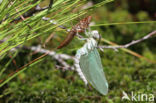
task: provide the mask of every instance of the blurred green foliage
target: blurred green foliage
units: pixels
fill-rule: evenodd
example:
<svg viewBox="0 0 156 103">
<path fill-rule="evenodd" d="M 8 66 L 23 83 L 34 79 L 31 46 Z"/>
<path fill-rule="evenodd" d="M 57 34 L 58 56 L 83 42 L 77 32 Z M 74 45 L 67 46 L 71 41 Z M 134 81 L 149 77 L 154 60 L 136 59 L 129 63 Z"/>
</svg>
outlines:
<svg viewBox="0 0 156 103">
<path fill-rule="evenodd" d="M 31 67 L 28 66 L 26 71 L 21 73 L 15 78 L 9 82 L 0 89 L 0 103 L 8 102 L 9 103 L 81 103 L 119 103 L 124 102 L 132 103 L 129 101 L 121 101 L 122 95 L 122 91 L 124 91 L 130 95 L 131 91 L 142 93 L 155 93 L 156 89 L 156 65 L 148 62 L 126 53 L 124 51 L 120 50 L 117 52 L 107 49 L 103 51 L 105 52 L 100 52 L 104 69 L 109 85 L 109 92 L 107 96 L 100 95 L 97 91 L 92 88 L 86 87 L 76 72 L 72 71 L 65 71 L 59 70 L 55 68 L 56 61 L 47 56 L 42 61 Z M 95 9 L 91 14 L 93 16 L 93 20 L 95 24 L 116 23 L 120 23 L 132 21 L 151 21 L 155 19 L 154 14 L 156 10 L 155 6 L 152 5 L 156 3 L 155 0 L 134 0 L 131 4 L 131 0 L 116 0 L 115 2 L 111 3 L 99 8 Z M 152 31 L 156 28 L 156 26 L 153 22 L 152 24 L 143 24 L 115 25 L 94 27 L 90 28 L 93 30 L 98 29 L 103 38 L 119 44 L 124 44 L 129 42 L 132 40 L 138 39 L 144 36 Z M 155 43 L 156 45 L 155 37 L 128 48 L 154 61 L 156 57 L 156 52 Z M 21 50 L 15 58 L 18 67 L 22 66 L 40 55 L 38 54 L 31 56 L 31 51 Z M 80 41 L 76 38 L 66 47 L 61 50 L 57 51 L 61 53 L 66 53 L 70 55 L 75 55 L 76 50 L 82 46 L 84 42 Z M 16 66 L 12 63 L 8 66 L 7 73 L 10 73 L 16 70 Z M 25 44 L 30 46 L 39 44 L 39 42 L 35 39 Z M 1 69 L 6 62 L 11 58 L 5 57 L 1 62 L 0 67 Z M 49 42 L 47 49 L 58 44 L 54 42 Z M 42 39 L 46 39 L 50 33 L 48 32 L 47 34 L 40 36 Z M 93 0 L 94 3 L 100 2 L 104 0 Z M 61 36 L 64 31 L 60 32 L 57 33 Z M 146 8 L 147 5 L 151 5 L 150 8 Z M 5 74 L 1 77 L 5 77 L 7 74 L 3 73 Z M 102 42 L 100 43 L 106 45 L 106 43 Z M 143 3 L 146 1 L 147 4 Z M 64 38 L 65 36 L 59 37 Z"/>
</svg>

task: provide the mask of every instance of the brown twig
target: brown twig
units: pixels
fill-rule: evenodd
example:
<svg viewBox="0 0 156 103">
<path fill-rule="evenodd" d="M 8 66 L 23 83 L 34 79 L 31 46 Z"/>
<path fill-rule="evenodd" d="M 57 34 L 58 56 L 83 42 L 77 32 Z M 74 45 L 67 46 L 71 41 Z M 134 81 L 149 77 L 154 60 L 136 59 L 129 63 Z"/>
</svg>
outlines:
<svg viewBox="0 0 156 103">
<path fill-rule="evenodd" d="M 15 59 L 12 59 L 13 57 L 11 55 L 8 57 L 13 60 L 12 61 L 13 63 L 17 70 L 18 67 Z"/>
<path fill-rule="evenodd" d="M 75 68 L 73 67 L 72 67 L 68 64 L 67 64 L 65 60 L 71 60 L 69 59 L 74 60 L 74 57 L 66 54 L 58 54 L 54 51 L 47 50 L 40 47 L 41 46 L 37 46 L 27 47 L 25 46 L 21 47 L 23 46 L 19 46 L 11 50 L 14 51 L 15 51 L 20 48 L 28 49 L 35 52 L 36 53 L 42 53 L 44 56 L 45 54 L 50 56 L 59 62 L 63 67 L 61 68 L 66 68 L 66 70 L 70 69 L 72 70 Z"/>
<path fill-rule="evenodd" d="M 37 51 L 38 53 L 42 53 L 44 54 L 39 57 L 33 60 L 21 67 L 15 71 L 11 73 L 3 79 L 1 81 L 0 79 L 0 83 L 1 83 L 11 76 L 12 76 L 16 73 L 22 70 L 26 67 L 27 67 L 33 63 L 48 55 L 51 56 L 56 60 L 63 66 L 61 67 L 60 65 L 60 67 L 65 69 L 63 70 L 74 70 L 74 66 L 69 66 L 64 60 L 74 59 L 75 58 L 66 54 L 57 54 L 56 52 L 40 48 L 40 46 L 38 47 L 34 47 L 36 46 L 32 47 L 20 46 L 17 47 L 12 49 L 12 51 L 15 51 L 20 48 L 29 49 L 33 51 Z"/>
<path fill-rule="evenodd" d="M 45 41 L 43 45 L 44 49 L 46 45 L 54 36 L 54 33 L 52 33 L 52 35 L 51 33 L 49 37 L 48 35 L 48 37 Z"/>
<path fill-rule="evenodd" d="M 131 41 L 131 42 L 124 45 L 114 46 L 98 46 L 98 48 L 103 48 L 101 49 L 105 48 L 108 48 L 116 50 L 119 48 L 127 48 L 133 45 L 143 41 L 149 38 L 155 34 L 156 34 L 156 30 L 154 30 L 154 31 L 148 34 L 140 39 Z"/>
<path fill-rule="evenodd" d="M 53 2 L 53 0 L 50 0 L 49 6 L 43 7 L 41 8 L 38 4 L 35 8 L 34 6 L 34 9 L 31 9 L 31 11 L 29 11 L 23 14 L 24 19 L 25 18 L 30 17 L 34 14 L 38 12 L 42 11 L 49 8 L 52 8 Z M 16 21 L 18 21 L 22 19 L 23 18 L 19 17 L 15 19 L 14 18 L 13 22 Z"/>
<path fill-rule="evenodd" d="M 53 24 L 56 25 L 58 23 L 54 20 L 50 20 L 50 18 L 46 17 L 42 17 L 42 20 L 47 21 L 48 21 Z M 66 27 L 61 25 L 57 26 L 61 28 L 63 29 L 66 29 Z M 67 29 L 67 31 L 68 31 L 68 30 Z"/>
</svg>

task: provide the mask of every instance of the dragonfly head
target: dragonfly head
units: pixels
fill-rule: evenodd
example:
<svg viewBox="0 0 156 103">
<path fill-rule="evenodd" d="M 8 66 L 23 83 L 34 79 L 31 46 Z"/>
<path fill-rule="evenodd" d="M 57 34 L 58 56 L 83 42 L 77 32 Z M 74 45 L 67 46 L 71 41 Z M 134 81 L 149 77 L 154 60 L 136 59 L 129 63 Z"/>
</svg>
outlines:
<svg viewBox="0 0 156 103">
<path fill-rule="evenodd" d="M 99 39 L 100 37 L 99 32 L 97 30 L 93 30 L 92 32 L 91 30 L 91 36 L 94 38 Z"/>
<path fill-rule="evenodd" d="M 91 22 L 91 18 L 93 17 L 89 16 L 80 21 L 80 24 L 76 27 L 78 28 L 79 27 L 82 33 L 85 29 L 89 28 L 88 27 L 90 22 Z"/>
<path fill-rule="evenodd" d="M 91 33 L 92 37 L 96 39 L 98 39 L 98 44 L 99 44 L 101 40 L 101 36 L 97 30 L 93 30 Z"/>
</svg>

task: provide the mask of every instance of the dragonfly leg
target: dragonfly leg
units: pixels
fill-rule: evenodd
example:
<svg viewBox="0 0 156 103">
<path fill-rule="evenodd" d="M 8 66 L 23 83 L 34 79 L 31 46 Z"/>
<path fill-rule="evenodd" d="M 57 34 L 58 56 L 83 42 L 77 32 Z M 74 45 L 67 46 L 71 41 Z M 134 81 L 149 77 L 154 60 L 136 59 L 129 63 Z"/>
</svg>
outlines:
<svg viewBox="0 0 156 103">
<path fill-rule="evenodd" d="M 82 37 L 84 36 L 79 35 L 78 31 L 76 34 L 76 36 L 77 36 L 79 40 L 87 40 L 87 38 Z"/>
<path fill-rule="evenodd" d="M 92 36 L 91 35 L 88 29 L 88 32 L 86 28 L 85 30 L 85 35 L 88 37 Z"/>
</svg>

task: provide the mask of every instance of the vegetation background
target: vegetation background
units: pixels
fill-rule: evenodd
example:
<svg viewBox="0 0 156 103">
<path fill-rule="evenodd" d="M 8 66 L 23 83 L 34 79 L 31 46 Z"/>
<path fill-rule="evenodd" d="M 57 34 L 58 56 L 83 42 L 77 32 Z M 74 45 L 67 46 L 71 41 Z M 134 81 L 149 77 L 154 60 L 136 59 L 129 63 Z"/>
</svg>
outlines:
<svg viewBox="0 0 156 103">
<path fill-rule="evenodd" d="M 90 15 L 93 17 L 91 29 L 94 30 L 98 30 L 102 36 L 101 45 L 105 45 L 110 44 L 110 41 L 119 44 L 125 44 L 129 42 L 140 38 L 155 30 L 156 26 L 154 20 L 156 20 L 156 0 L 115 0 L 104 5 L 102 5 L 104 0 L 54 0 L 54 4 L 52 8 L 39 12 L 25 20 L 14 22 L 15 18 L 19 17 L 28 11 L 32 11 L 34 6 L 38 4 L 42 6 L 48 5 L 49 0 L 33 0 L 24 0 L 26 1 L 16 0 L 3 0 L 2 4 L 0 4 L 0 38 L 1 42 L 0 47 L 0 98 L 0 103 L 56 103 L 91 103 L 124 103 L 129 101 L 121 101 L 122 95 L 122 90 L 129 94 L 133 91 L 137 93 L 151 93 L 156 95 L 156 54 L 156 50 L 155 46 L 156 42 L 155 37 L 149 39 L 133 46 L 127 49 L 121 49 L 117 52 L 111 49 L 105 49 L 104 52 L 99 51 L 101 56 L 103 66 L 109 85 L 109 91 L 108 95 L 104 96 L 100 94 L 93 88 L 86 87 L 78 75 L 76 71 L 68 70 L 56 69 L 56 64 L 59 65 L 57 61 L 49 56 L 45 56 L 44 58 L 37 60 L 29 66 L 19 69 L 19 68 L 43 54 L 39 53 L 35 53 L 31 50 L 20 48 L 16 51 L 9 51 L 13 48 L 20 44 L 28 47 L 41 45 L 44 49 L 56 51 L 58 53 L 62 53 L 74 56 L 77 49 L 81 47 L 84 43 L 76 38 L 65 48 L 58 50 L 55 49 L 68 33 L 64 30 L 56 27 L 60 25 L 63 25 L 70 29 L 72 25 L 77 23 L 81 19 L 86 16 Z M 41 19 L 44 15 L 57 21 L 58 25 L 54 25 Z M 55 35 L 44 47 L 43 45 L 46 40 L 52 33 Z M 80 8 L 90 5 L 87 3 L 93 3 L 94 7 L 84 10 Z M 67 61 L 72 67 L 73 63 L 72 60 Z M 137 54 L 128 51 L 131 50 Z M 10 1 L 15 2 L 13 5 Z M 129 23 L 131 22 L 138 22 L 136 23 Z M 18 11 L 22 11 L 19 14 Z M 154 21 L 152 22 L 147 22 L 148 21 Z M 18 37 L 22 35 L 22 37 Z M 110 24 L 115 23 L 117 24 Z"/>
</svg>

